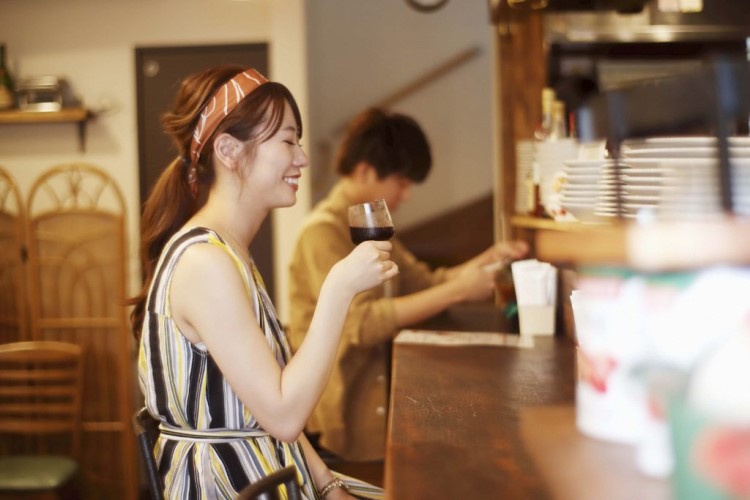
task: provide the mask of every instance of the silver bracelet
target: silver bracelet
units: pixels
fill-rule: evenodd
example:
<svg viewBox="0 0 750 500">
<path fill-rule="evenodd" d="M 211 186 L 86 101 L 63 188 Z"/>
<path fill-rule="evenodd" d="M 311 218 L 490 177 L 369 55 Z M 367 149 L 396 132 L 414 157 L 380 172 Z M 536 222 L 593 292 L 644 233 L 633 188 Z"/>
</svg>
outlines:
<svg viewBox="0 0 750 500">
<path fill-rule="evenodd" d="M 318 492 L 320 497 L 324 498 L 333 490 L 337 488 L 341 488 L 348 492 L 346 484 L 339 478 L 336 477 L 330 481 L 323 486 Z"/>
</svg>

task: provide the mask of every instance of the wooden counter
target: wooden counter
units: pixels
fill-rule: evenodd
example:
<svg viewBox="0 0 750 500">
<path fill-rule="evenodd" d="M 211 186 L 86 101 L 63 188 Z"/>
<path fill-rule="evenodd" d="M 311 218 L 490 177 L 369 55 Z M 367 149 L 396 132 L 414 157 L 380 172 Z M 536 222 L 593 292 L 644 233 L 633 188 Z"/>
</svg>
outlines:
<svg viewBox="0 0 750 500">
<path fill-rule="evenodd" d="M 391 499 L 452 498 L 547 498 L 543 482 L 523 448 L 519 431 L 519 411 L 529 405 L 572 403 L 574 396 L 574 348 L 568 338 L 538 337 L 533 348 L 476 345 L 466 346 L 444 346 L 394 343 L 391 399 L 385 468 L 385 489 Z"/>
<path fill-rule="evenodd" d="M 673 498 L 669 480 L 649 478 L 638 472 L 635 466 L 634 447 L 597 440 L 582 435 L 575 426 L 575 409 L 573 405 L 523 408 L 521 412 L 521 435 L 535 465 L 556 499 L 597 500 L 603 499 L 614 500 L 668 500 Z"/>
</svg>

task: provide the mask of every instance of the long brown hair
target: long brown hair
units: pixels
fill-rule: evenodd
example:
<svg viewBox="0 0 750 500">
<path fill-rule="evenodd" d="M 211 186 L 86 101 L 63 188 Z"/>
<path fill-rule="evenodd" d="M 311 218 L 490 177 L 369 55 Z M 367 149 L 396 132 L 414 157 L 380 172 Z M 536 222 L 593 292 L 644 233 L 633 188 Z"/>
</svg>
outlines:
<svg viewBox="0 0 750 500">
<path fill-rule="evenodd" d="M 299 109 L 291 93 L 284 85 L 274 82 L 265 83 L 249 94 L 223 120 L 205 144 L 200 156 L 195 164 L 190 161 L 189 152 L 194 130 L 204 106 L 217 89 L 246 68 L 226 65 L 212 68 L 204 72 L 187 77 L 182 83 L 176 96 L 172 110 L 164 114 L 161 121 L 164 130 L 172 139 L 179 153 L 178 157 L 168 165 L 153 187 L 144 205 L 141 226 L 141 259 L 144 284 L 140 293 L 129 301 L 134 307 L 131 313 L 132 328 L 135 337 L 139 338 L 145 315 L 146 301 L 159 257 L 166 243 L 204 203 L 215 176 L 213 164 L 213 141 L 220 133 L 226 133 L 250 145 L 250 155 L 254 154 L 255 148 L 277 132 L 282 123 L 285 104 L 289 103 L 297 123 L 298 137 L 302 136 L 302 125 Z M 194 165 L 197 176 L 198 196 L 192 195 L 187 174 Z"/>
</svg>

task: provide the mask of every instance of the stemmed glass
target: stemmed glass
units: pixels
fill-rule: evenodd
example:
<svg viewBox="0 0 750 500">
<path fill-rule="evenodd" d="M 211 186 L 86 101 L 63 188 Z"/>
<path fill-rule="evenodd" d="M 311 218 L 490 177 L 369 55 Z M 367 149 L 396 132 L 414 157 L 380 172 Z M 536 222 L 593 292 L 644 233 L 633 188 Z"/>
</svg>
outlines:
<svg viewBox="0 0 750 500">
<path fill-rule="evenodd" d="M 386 202 L 382 199 L 353 205 L 348 208 L 348 214 L 351 238 L 355 245 L 357 245 L 368 240 L 389 240 L 394 234 L 394 230 L 393 223 Z"/>
</svg>

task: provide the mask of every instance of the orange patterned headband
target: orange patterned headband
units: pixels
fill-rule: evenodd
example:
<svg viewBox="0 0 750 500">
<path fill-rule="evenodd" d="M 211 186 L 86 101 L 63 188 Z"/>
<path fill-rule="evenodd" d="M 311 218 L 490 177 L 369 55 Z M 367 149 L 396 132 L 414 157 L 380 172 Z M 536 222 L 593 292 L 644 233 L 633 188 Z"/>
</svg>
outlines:
<svg viewBox="0 0 750 500">
<path fill-rule="evenodd" d="M 248 95 L 257 88 L 269 81 L 255 69 L 248 69 L 239 73 L 217 90 L 204 107 L 194 132 L 190 150 L 190 156 L 193 163 L 197 162 L 205 142 L 213 133 L 224 118 Z"/>
</svg>

